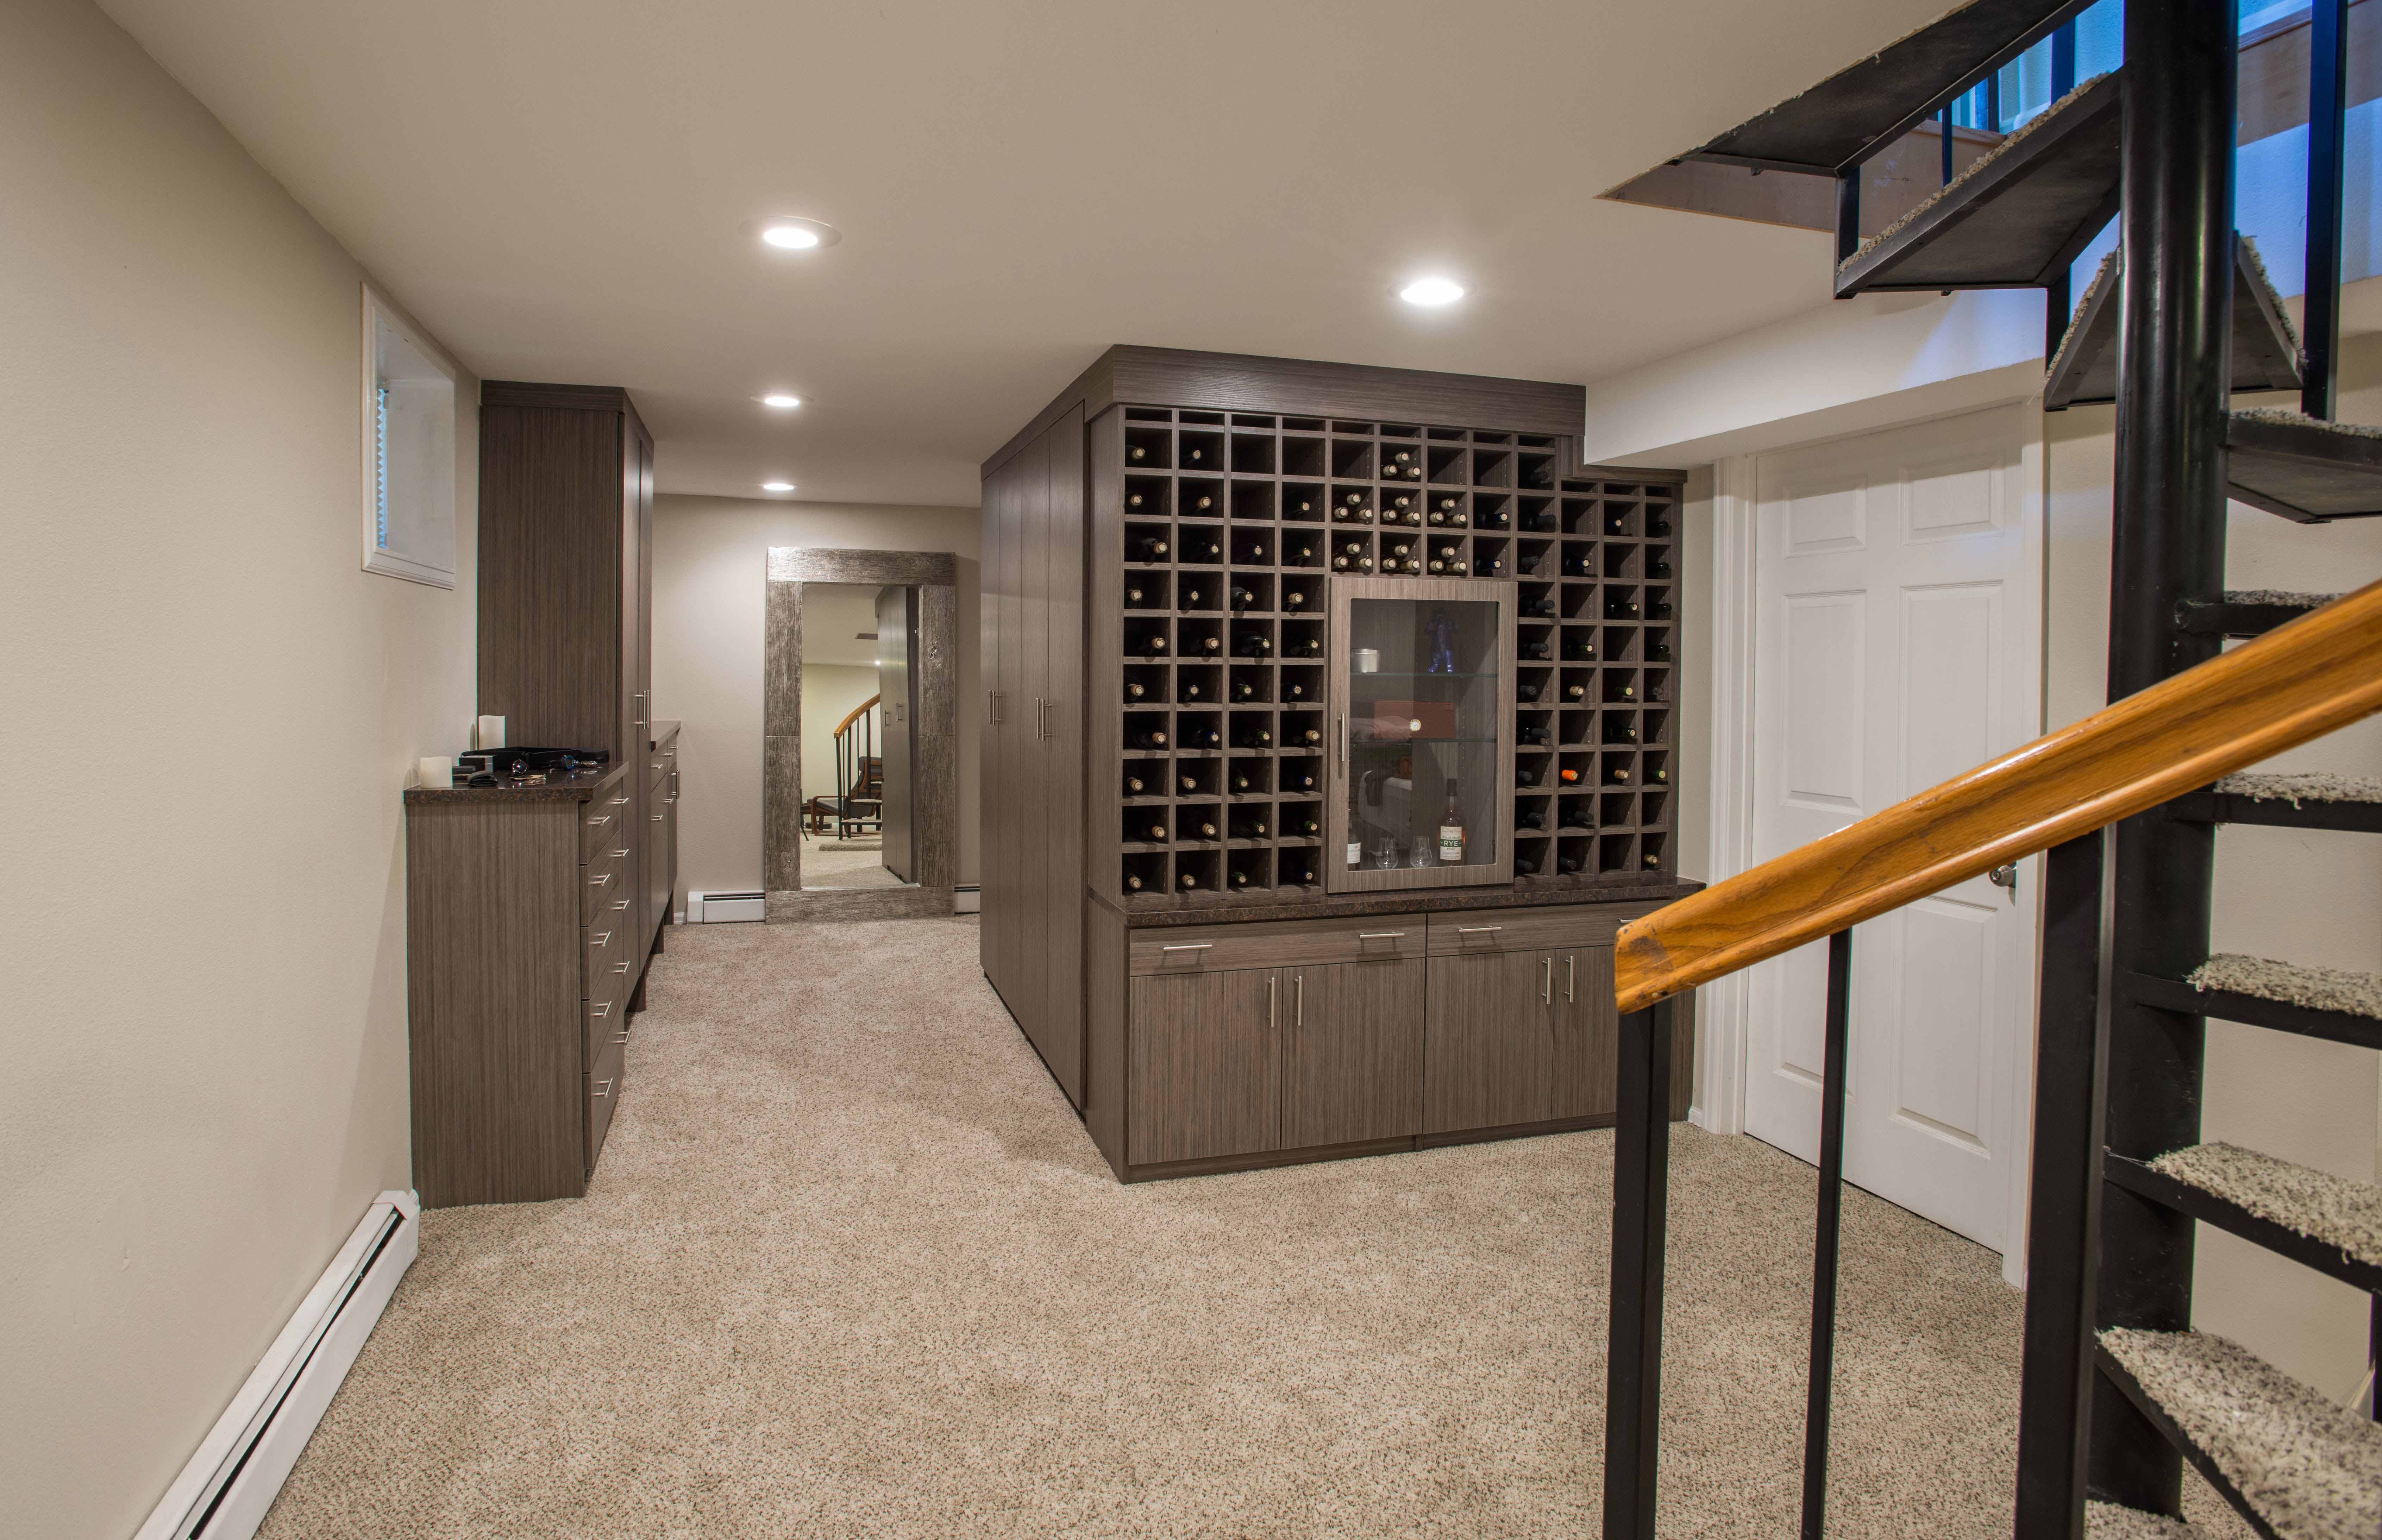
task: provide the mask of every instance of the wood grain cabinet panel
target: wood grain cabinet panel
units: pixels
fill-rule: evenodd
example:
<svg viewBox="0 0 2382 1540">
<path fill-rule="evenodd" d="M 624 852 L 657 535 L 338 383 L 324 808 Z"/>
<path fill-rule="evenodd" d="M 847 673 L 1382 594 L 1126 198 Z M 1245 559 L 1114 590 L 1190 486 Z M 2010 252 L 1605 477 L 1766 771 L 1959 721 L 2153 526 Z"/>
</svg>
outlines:
<svg viewBox="0 0 2382 1540">
<path fill-rule="evenodd" d="M 1315 1147 L 1410 1136 L 1422 1131 L 1425 962 L 1414 959 L 1336 964 L 1283 971 L 1289 1000 L 1283 1037 L 1283 1146 L 1289 1148 Z"/>
<path fill-rule="evenodd" d="M 1554 1070 L 1551 1118 L 1612 1118 L 1617 1111 L 1618 1016 L 1615 1007 L 1613 948 L 1599 947 L 1551 953 L 1555 988 L 1551 1005 Z M 1692 1060 L 1691 1044 L 1685 1057 Z"/>
<path fill-rule="evenodd" d="M 1280 978 L 1273 970 L 1135 979 L 1132 984 L 1129 1085 L 1131 1162 L 1145 1165 L 1232 1155 L 1281 1148 L 1282 1109 L 1278 1022 Z"/>
<path fill-rule="evenodd" d="M 1548 954 L 1533 950 L 1430 958 L 1428 963 L 1426 1052 L 1424 1080 L 1424 1133 L 1443 1133 L 1543 1121 L 1553 1118 L 1554 1041 L 1546 994 L 1553 964 Z"/>
</svg>

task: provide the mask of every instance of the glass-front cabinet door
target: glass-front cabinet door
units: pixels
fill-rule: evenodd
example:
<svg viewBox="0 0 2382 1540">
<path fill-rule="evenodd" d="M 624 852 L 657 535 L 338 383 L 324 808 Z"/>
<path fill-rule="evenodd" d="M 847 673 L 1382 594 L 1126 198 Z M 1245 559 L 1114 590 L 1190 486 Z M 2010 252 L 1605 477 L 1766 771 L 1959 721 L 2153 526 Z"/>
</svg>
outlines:
<svg viewBox="0 0 2382 1540">
<path fill-rule="evenodd" d="M 1329 653 L 1334 760 L 1324 864 L 1331 891 L 1348 891 L 1512 882 L 1516 610 L 1513 585 L 1491 581 L 1346 577 L 1332 579 Z"/>
</svg>

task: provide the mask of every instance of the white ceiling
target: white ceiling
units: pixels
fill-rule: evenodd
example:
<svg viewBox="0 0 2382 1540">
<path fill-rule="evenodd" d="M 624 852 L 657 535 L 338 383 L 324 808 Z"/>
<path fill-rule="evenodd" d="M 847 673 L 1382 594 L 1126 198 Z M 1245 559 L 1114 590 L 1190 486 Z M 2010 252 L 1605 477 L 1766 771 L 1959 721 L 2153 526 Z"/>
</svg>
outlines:
<svg viewBox="0 0 2382 1540">
<path fill-rule="evenodd" d="M 804 663 L 876 667 L 878 655 L 876 640 L 858 640 L 862 634 L 878 632 L 876 605 L 880 585 L 806 582 L 803 584 L 802 649 Z"/>
<path fill-rule="evenodd" d="M 1597 201 L 1596 193 L 1700 142 L 1933 17 L 1947 0 L 1633 0 L 1155 5 L 1121 0 L 978 0 L 906 5 L 767 0 L 411 0 L 402 6 L 296 0 L 102 0 L 103 5 L 425 324 L 484 377 L 626 385 L 655 432 L 663 490 L 751 496 L 772 475 L 797 482 L 796 499 L 974 506 L 979 462 L 1110 342 L 1221 349 L 1583 383 L 1826 301 L 1826 236 Z M 846 232 L 838 247 L 791 257 L 760 247 L 753 222 L 777 213 L 825 219 Z M 1415 312 L 1388 291 L 1423 270 L 1455 274 L 1475 294 L 1448 312 Z M 767 413 L 754 398 L 776 388 L 810 399 L 791 420 Z"/>
</svg>

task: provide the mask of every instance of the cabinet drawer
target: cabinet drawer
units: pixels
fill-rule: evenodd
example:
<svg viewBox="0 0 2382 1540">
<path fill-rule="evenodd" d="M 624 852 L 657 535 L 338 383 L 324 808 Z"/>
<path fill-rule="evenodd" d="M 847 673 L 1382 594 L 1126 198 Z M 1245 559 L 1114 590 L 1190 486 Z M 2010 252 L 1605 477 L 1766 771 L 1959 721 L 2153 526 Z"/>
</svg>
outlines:
<svg viewBox="0 0 2382 1540">
<path fill-rule="evenodd" d="M 622 1045 L 608 1042 L 583 1080 L 587 1099 L 585 1166 L 592 1174 L 625 1083 L 625 1057 Z"/>
<path fill-rule="evenodd" d="M 596 798 L 580 806 L 580 861 L 587 865 L 620 848 L 629 809 L 625 800 L 618 801 L 612 796 L 599 793 Z"/>
<path fill-rule="evenodd" d="M 583 1002 L 583 1021 L 584 1043 L 583 1064 L 591 1068 L 603 1062 L 607 1054 L 626 1042 L 630 1020 L 624 997 L 593 999 Z"/>
<path fill-rule="evenodd" d="M 1160 928 L 1133 932 L 1130 943 L 1130 973 L 1135 976 L 1216 972 L 1303 964 L 1318 965 L 1423 957 L 1426 931 L 1422 914 L 1395 914 L 1360 919 L 1259 923 Z"/>
<path fill-rule="evenodd" d="M 1663 906 L 1654 903 L 1527 907 L 1432 914 L 1429 917 L 1428 949 L 1430 956 L 1442 956 L 1545 948 L 1612 947 L 1621 925 Z"/>
<path fill-rule="evenodd" d="M 611 1000 L 628 993 L 624 983 L 633 968 L 636 947 L 625 912 L 608 911 L 595 917 L 581 930 L 583 978 L 583 997 L 590 1001 Z"/>
<path fill-rule="evenodd" d="M 616 915 L 626 915 L 627 910 L 616 906 L 633 896 L 630 893 L 630 867 L 625 853 L 618 846 L 609 846 L 580 868 L 582 925 L 608 925 Z"/>
</svg>

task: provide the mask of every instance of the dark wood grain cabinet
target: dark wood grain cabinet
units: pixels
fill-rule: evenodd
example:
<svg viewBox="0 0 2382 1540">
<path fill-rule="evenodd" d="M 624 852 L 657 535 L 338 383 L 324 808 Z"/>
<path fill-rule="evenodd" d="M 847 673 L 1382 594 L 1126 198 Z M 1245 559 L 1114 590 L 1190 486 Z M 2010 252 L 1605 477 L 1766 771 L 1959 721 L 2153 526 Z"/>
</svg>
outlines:
<svg viewBox="0 0 2382 1540">
<path fill-rule="evenodd" d="M 1610 946 L 1618 922 L 1694 890 L 1675 874 L 1676 556 L 1682 477 L 1580 464 L 1576 452 L 1585 393 L 1556 384 L 1120 346 L 1108 350 L 983 465 L 981 801 L 983 970 L 1119 1176 L 1131 1179 L 1609 1122 L 1615 1104 Z"/>
</svg>

